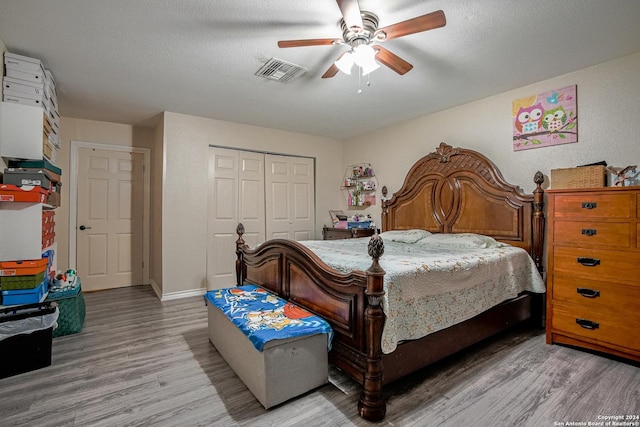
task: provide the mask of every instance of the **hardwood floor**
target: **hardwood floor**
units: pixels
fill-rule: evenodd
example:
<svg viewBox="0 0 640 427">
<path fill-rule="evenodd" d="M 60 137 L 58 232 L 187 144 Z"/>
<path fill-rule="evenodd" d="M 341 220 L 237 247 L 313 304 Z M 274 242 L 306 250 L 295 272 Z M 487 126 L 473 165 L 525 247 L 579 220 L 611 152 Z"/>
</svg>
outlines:
<svg viewBox="0 0 640 427">
<path fill-rule="evenodd" d="M 488 341 L 387 387 L 387 418 L 377 425 L 366 422 L 357 415 L 358 386 L 352 384 L 347 394 L 330 384 L 267 411 L 255 399 L 208 341 L 206 309 L 202 296 L 160 303 L 149 286 L 141 286 L 86 294 L 87 316 L 82 333 L 53 339 L 51 367 L 0 380 L 0 426 L 117 426 L 140 425 L 176 426 L 368 426 L 555 426 L 570 422 L 598 422 L 601 415 L 640 415 L 640 369 L 637 365 L 561 346 L 547 346 L 541 330 L 520 329 Z"/>
</svg>

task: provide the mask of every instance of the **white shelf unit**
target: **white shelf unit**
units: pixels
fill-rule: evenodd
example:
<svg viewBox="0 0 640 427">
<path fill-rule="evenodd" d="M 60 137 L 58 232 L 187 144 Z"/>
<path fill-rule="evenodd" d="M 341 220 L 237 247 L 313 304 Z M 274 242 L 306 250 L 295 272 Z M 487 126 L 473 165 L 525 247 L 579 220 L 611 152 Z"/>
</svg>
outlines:
<svg viewBox="0 0 640 427">
<path fill-rule="evenodd" d="M 6 102 L 2 102 L 0 106 L 0 155 L 5 158 L 10 159 L 32 159 L 41 160 L 43 156 L 44 112 L 40 107 L 17 104 Z"/>
<path fill-rule="evenodd" d="M 38 203 L 10 202 L 0 202 L 0 241 L 3 242 L 0 246 L 0 261 L 9 261 L 20 260 L 39 259 L 43 253 L 42 242 L 42 215 L 43 209 L 46 205 Z"/>
<path fill-rule="evenodd" d="M 345 171 L 341 187 L 346 199 L 348 209 L 362 209 L 376 204 L 376 194 L 378 182 L 373 169 L 369 163 L 361 163 L 348 166 Z"/>
<path fill-rule="evenodd" d="M 42 247 L 43 241 L 43 224 L 42 216 L 43 210 L 52 209 L 49 205 L 41 203 L 15 202 L 0 202 L 0 261 L 9 261 L 33 259 L 39 259 L 44 251 Z M 9 159 L 43 160 L 43 123 L 44 115 L 43 108 L 5 102 L 0 102 L 0 155 L 7 164 Z"/>
</svg>

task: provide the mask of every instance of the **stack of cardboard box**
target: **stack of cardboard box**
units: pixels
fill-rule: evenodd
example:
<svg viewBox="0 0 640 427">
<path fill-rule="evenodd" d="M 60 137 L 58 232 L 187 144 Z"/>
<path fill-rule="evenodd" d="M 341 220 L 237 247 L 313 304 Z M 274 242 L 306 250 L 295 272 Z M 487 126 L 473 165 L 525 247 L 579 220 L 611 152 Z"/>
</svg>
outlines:
<svg viewBox="0 0 640 427">
<path fill-rule="evenodd" d="M 58 111 L 58 104 L 55 86 L 55 81 L 51 72 L 43 67 L 41 60 L 8 52 L 4 53 L 5 74 L 3 81 L 3 101 L 13 103 L 41 107 L 43 111 L 43 154 L 55 164 L 58 150 L 60 148 L 59 127 L 60 117 Z"/>
</svg>

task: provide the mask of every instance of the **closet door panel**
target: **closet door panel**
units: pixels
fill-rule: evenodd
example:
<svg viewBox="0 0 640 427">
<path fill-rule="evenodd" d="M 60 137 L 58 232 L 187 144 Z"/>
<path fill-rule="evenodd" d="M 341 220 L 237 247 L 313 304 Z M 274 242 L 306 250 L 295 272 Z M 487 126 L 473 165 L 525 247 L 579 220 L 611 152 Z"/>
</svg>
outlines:
<svg viewBox="0 0 640 427">
<path fill-rule="evenodd" d="M 268 238 L 285 238 L 297 240 L 309 240 L 315 238 L 315 208 L 314 175 L 314 160 L 309 158 L 303 158 L 287 156 L 272 155 L 266 154 L 265 159 L 265 169 L 267 173 L 265 177 L 267 192 L 266 204 L 267 208 L 266 230 Z"/>
<path fill-rule="evenodd" d="M 235 263 L 235 243 L 237 239 L 236 228 L 241 221 L 245 227 L 244 239 L 250 246 L 254 247 L 263 242 L 265 235 L 264 188 L 264 156 L 260 153 L 245 152 L 237 150 L 211 147 L 209 158 L 208 213 L 209 211 L 207 267 L 207 290 L 236 286 Z"/>
</svg>

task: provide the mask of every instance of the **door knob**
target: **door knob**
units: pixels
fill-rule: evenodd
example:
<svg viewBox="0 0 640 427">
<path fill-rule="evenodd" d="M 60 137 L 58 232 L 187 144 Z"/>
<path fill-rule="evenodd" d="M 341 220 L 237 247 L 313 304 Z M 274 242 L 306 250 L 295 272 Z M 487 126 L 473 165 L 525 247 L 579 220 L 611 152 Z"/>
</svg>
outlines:
<svg viewBox="0 0 640 427">
<path fill-rule="evenodd" d="M 83 225 L 82 225 L 78 228 L 83 231 L 83 230 L 87 229 L 91 229 L 93 227 L 87 227 Z"/>
</svg>

